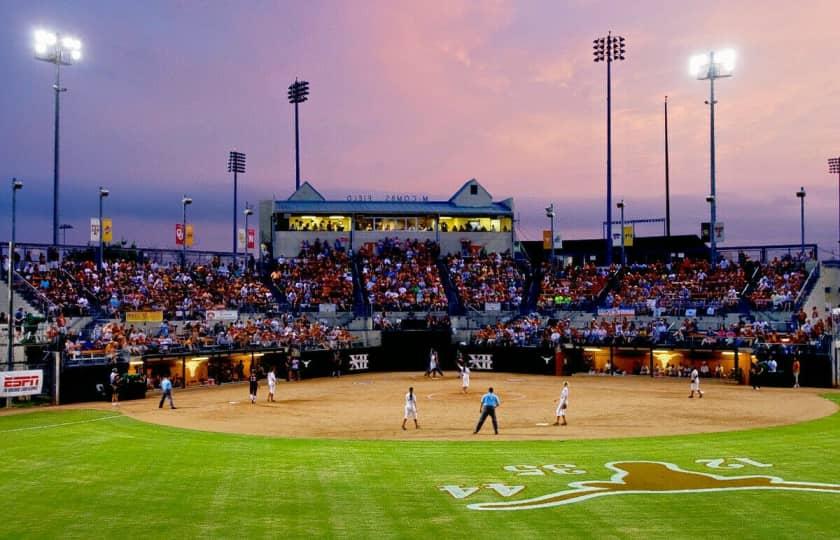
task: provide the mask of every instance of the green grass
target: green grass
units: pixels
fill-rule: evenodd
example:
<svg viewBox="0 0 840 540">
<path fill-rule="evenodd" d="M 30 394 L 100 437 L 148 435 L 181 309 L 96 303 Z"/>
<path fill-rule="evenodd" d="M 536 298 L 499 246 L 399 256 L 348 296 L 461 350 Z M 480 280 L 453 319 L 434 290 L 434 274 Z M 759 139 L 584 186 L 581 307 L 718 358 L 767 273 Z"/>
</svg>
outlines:
<svg viewBox="0 0 840 540">
<path fill-rule="evenodd" d="M 621 460 L 652 460 L 672 462 L 686 469 L 725 475 L 769 474 L 793 481 L 840 483 L 840 414 L 792 426 L 720 434 L 615 440 L 538 442 L 495 442 L 486 440 L 461 442 L 382 442 L 282 439 L 197 432 L 147 424 L 108 412 L 78 411 L 46 411 L 0 417 L 0 491 L 3 495 L 1 538 L 107 537 L 111 538 L 274 537 L 437 538 L 535 538 L 539 537 L 656 538 L 715 537 L 765 538 L 836 538 L 840 493 L 761 491 L 683 494 L 628 495 L 598 498 L 561 507 L 513 512 L 482 512 L 466 509 L 468 503 L 513 500 L 562 490 L 572 481 L 609 479 L 604 463 Z M 461 501 L 438 489 L 440 485 L 480 486 L 493 482 L 527 486 L 523 492 L 507 499 L 486 488 Z M 517 476 L 503 469 L 507 465 L 539 465 L 571 463 L 587 471 L 584 475 Z M 707 469 L 695 459 L 745 457 L 774 465 L 765 469 L 748 466 L 732 471 Z"/>
</svg>

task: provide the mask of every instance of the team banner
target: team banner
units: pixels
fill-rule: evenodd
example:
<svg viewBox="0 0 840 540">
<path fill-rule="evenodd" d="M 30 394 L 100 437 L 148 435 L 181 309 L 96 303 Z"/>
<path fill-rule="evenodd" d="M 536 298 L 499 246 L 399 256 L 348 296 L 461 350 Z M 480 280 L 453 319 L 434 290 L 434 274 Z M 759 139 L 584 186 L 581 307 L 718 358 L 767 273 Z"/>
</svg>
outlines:
<svg viewBox="0 0 840 540">
<path fill-rule="evenodd" d="M 176 245 L 184 245 L 184 229 L 183 224 L 177 223 L 179 224 L 175 224 L 175 241 Z"/>
<path fill-rule="evenodd" d="M 187 224 L 186 227 L 186 246 L 188 247 L 192 247 L 194 243 L 194 232 L 193 225 L 191 224 Z"/>
<path fill-rule="evenodd" d="M 42 393 L 43 379 L 43 370 L 27 370 L 23 371 L 14 371 L 0 372 L 0 398 L 8 398 L 20 396 L 36 395 Z"/>
<path fill-rule="evenodd" d="M 134 312 L 126 312 L 125 319 L 126 323 L 163 322 L 163 311 L 136 311 Z"/>
<path fill-rule="evenodd" d="M 113 239 L 112 221 L 111 218 L 102 218 L 102 237 L 104 243 L 111 243 Z"/>
<path fill-rule="evenodd" d="M 206 313 L 206 319 L 208 322 L 213 321 L 219 321 L 232 322 L 237 320 L 239 315 L 237 310 L 208 310 Z"/>
<path fill-rule="evenodd" d="M 243 228 L 239 228 L 237 232 L 238 232 L 237 237 L 237 247 L 240 249 L 244 249 L 246 244 L 246 230 Z"/>
<path fill-rule="evenodd" d="M 552 236 L 550 230 L 543 230 L 543 249 L 547 250 L 551 249 L 552 243 Z M 562 249 L 563 245 L 562 236 L 559 234 L 555 234 L 553 239 L 554 249 Z"/>
<path fill-rule="evenodd" d="M 98 218 L 90 218 L 90 241 L 97 244 L 100 240 L 100 224 Z"/>
<path fill-rule="evenodd" d="M 624 235 L 624 247 L 632 247 L 634 244 L 634 229 L 633 225 L 625 225 L 623 233 Z"/>
<path fill-rule="evenodd" d="M 255 246 L 255 229 L 251 228 L 246 229 L 242 228 L 238 228 L 238 240 L 237 244 L 239 249 L 245 249 L 247 245 L 247 249 L 253 249 Z"/>
</svg>

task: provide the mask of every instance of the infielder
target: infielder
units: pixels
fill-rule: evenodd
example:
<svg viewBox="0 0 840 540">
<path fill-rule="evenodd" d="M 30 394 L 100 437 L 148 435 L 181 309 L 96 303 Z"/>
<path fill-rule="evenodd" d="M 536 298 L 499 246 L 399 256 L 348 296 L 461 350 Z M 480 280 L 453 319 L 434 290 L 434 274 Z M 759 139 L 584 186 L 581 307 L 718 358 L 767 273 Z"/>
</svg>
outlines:
<svg viewBox="0 0 840 540">
<path fill-rule="evenodd" d="M 258 387 L 258 381 L 257 377 L 256 372 L 252 370 L 249 377 L 249 392 L 251 404 L 255 404 L 256 403 Z"/>
<path fill-rule="evenodd" d="M 561 393 L 559 400 L 558 406 L 556 410 L 556 420 L 554 425 L 567 425 L 566 416 L 566 412 L 568 407 L 569 389 L 568 383 L 569 382 L 565 381 Z M 562 418 L 562 424 L 559 422 Z"/>
<path fill-rule="evenodd" d="M 693 368 L 690 374 L 690 393 L 689 398 L 693 398 L 695 391 L 699 393 L 699 397 L 702 398 L 704 393 L 700 389 L 699 373 L 697 369 Z"/>
<path fill-rule="evenodd" d="M 466 365 L 462 365 L 461 369 L 462 393 L 467 394 L 470 383 L 470 368 Z"/>
<path fill-rule="evenodd" d="M 420 429 L 417 418 L 417 405 L 416 396 L 413 392 L 413 387 L 410 387 L 408 392 L 405 396 L 404 418 L 401 429 L 406 430 L 406 423 L 408 419 L 413 419 L 416 429 Z"/>
<path fill-rule="evenodd" d="M 271 402 L 275 402 L 276 377 L 275 368 L 272 368 L 269 372 L 267 376 L 268 388 L 268 394 L 267 401 Z"/>
<path fill-rule="evenodd" d="M 490 416 L 492 420 L 494 431 L 498 436 L 498 426 L 496 414 L 496 408 L 500 406 L 500 400 L 496 394 L 491 386 L 481 400 L 481 415 L 474 431 L 474 434 L 478 434 L 487 416 Z"/>
</svg>

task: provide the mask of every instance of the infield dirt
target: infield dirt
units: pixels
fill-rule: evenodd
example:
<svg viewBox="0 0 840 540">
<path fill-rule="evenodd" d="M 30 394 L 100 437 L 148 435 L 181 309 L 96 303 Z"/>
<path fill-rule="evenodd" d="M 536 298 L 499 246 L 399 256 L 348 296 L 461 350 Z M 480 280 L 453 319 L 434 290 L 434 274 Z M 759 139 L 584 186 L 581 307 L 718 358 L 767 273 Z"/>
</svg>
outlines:
<svg viewBox="0 0 840 540">
<path fill-rule="evenodd" d="M 176 427 L 212 431 L 272 436 L 318 438 L 420 440 L 551 440 L 669 435 L 738 430 L 795 423 L 830 415 L 838 408 L 833 403 L 818 396 L 827 390 L 771 388 L 754 389 L 714 380 L 702 381 L 705 397 L 690 399 L 687 379 L 635 377 L 574 376 L 568 378 L 497 373 L 473 372 L 470 393 L 462 395 L 458 378 L 454 373 L 433 380 L 414 373 L 373 373 L 291 382 L 278 382 L 275 403 L 266 403 L 267 385 L 261 380 L 257 404 L 249 403 L 247 383 L 174 391 L 176 410 L 158 408 L 159 394 L 151 391 L 146 399 L 120 403 L 120 411 L 139 420 Z M 492 385 L 503 402 L 498 411 L 501 435 L 495 436 L 488 420 L 479 436 L 471 434 L 479 414 L 479 398 Z M 409 421 L 407 432 L 401 429 L 405 393 L 412 385 L 418 397 L 420 430 Z M 565 379 L 571 384 L 567 426 L 554 426 L 556 401 Z M 77 405 L 73 407 L 111 408 L 109 403 Z"/>
</svg>

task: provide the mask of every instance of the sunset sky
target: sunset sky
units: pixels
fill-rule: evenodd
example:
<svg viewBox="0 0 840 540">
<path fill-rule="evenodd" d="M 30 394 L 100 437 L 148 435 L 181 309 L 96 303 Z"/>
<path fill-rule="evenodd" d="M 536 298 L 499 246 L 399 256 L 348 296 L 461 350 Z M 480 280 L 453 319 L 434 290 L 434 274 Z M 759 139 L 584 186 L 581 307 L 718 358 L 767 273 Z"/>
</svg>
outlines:
<svg viewBox="0 0 840 540">
<path fill-rule="evenodd" d="M 196 200 L 191 209 L 200 249 L 229 248 L 232 181 L 226 170 L 227 153 L 234 148 L 247 153 L 248 171 L 241 179 L 241 200 L 287 198 L 294 187 L 293 115 L 285 91 L 296 76 L 311 82 L 311 100 L 301 106 L 302 176 L 330 199 L 356 194 L 414 193 L 445 200 L 466 180 L 475 177 L 498 199 L 515 197 L 521 239 L 537 239 L 547 224 L 542 208 L 553 201 L 558 210 L 557 228 L 564 238 L 599 237 L 605 198 L 605 65 L 592 62 L 592 40 L 610 30 L 627 38 L 627 59 L 613 68 L 613 198 L 625 198 L 627 219 L 664 216 L 663 97 L 669 95 L 673 233 L 699 234 L 699 222 L 708 220 L 709 158 L 708 82 L 695 81 L 687 72 L 690 55 L 729 46 L 739 52 L 735 75 L 717 83 L 718 219 L 726 224 L 726 244 L 799 242 L 798 187 L 806 187 L 807 239 L 830 251 L 837 249 L 838 179 L 828 174 L 826 158 L 840 155 L 840 1 L 544 1 L 307 1 L 74 1 L 0 0 L 0 178 L 23 178 L 26 187 L 19 194 L 19 241 L 48 241 L 51 235 L 53 102 L 51 65 L 33 59 L 32 31 L 40 27 L 75 35 L 85 44 L 83 61 L 63 71 L 62 122 L 62 221 L 75 225 L 67 241 L 86 242 L 88 218 L 96 214 L 98 185 L 111 189 L 105 212 L 114 218 L 115 236 L 146 245 L 170 247 L 184 192 Z M 9 237 L 9 190 L 4 186 L 0 200 L 0 238 Z M 661 229 L 640 226 L 637 235 L 656 235 Z"/>
</svg>

